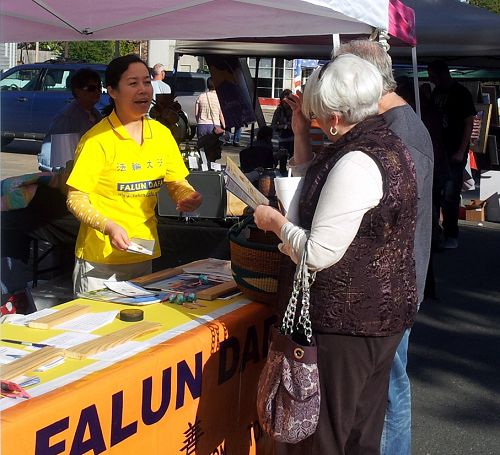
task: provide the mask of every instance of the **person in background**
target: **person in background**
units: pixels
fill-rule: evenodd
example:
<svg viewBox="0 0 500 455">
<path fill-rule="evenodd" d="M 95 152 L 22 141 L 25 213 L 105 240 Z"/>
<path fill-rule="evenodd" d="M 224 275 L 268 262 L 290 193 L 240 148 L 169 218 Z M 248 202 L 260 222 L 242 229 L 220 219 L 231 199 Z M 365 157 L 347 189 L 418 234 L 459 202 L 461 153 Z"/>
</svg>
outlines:
<svg viewBox="0 0 500 455">
<path fill-rule="evenodd" d="M 76 133 L 81 136 L 97 123 L 102 117 L 101 113 L 94 107 L 100 100 L 102 89 L 102 84 L 99 74 L 95 71 L 88 68 L 84 68 L 75 72 L 69 81 L 74 100 L 61 111 L 56 116 L 43 140 L 40 154 L 38 156 L 39 169 L 43 171 L 50 171 L 57 170 L 50 165 L 51 157 L 51 135 L 56 134 Z"/>
<path fill-rule="evenodd" d="M 440 226 L 440 215 L 442 194 L 445 182 L 449 174 L 448 165 L 445 153 L 442 126 L 442 117 L 436 106 L 432 102 L 430 95 L 430 90 L 426 89 L 429 84 L 424 84 L 419 87 L 421 115 L 421 118 L 430 135 L 432 141 L 434 161 L 434 167 L 432 189 L 432 218 L 431 241 L 431 251 L 425 284 L 424 294 L 424 298 L 429 298 L 436 299 L 436 287 L 433 263 L 434 253 L 440 250 L 441 244 L 442 230 Z M 407 77 L 401 77 L 397 79 L 397 87 L 396 92 L 400 96 L 416 111 L 415 95 L 413 81 Z"/>
<path fill-rule="evenodd" d="M 399 136 L 407 148 L 415 165 L 418 198 L 414 248 L 418 305 L 423 301 L 426 278 L 430 255 L 432 215 L 433 147 L 430 136 L 425 126 L 410 105 L 395 92 L 397 85 L 393 77 L 391 57 L 379 43 L 367 40 L 354 40 L 339 47 L 337 54 L 350 53 L 358 56 L 374 64 L 382 75 L 384 86 L 383 95 L 379 103 L 379 111 L 390 129 Z M 397 349 L 391 370 L 384 428 L 381 440 L 381 455 L 409 455 L 411 451 L 411 396 L 410 381 L 406 370 L 408 345 L 410 332 L 407 329 Z"/>
<path fill-rule="evenodd" d="M 257 168 L 268 169 L 274 168 L 274 157 L 272 140 L 273 134 L 273 129 L 267 126 L 264 126 L 258 129 L 256 139 L 252 146 L 246 148 L 240 151 L 239 155 L 240 161 L 240 167 L 244 173 L 251 172 Z"/>
<path fill-rule="evenodd" d="M 436 86 L 432 92 L 432 100 L 442 113 L 443 119 L 443 131 L 444 143 L 449 170 L 449 177 L 446 183 L 442 203 L 442 222 L 444 238 L 444 248 L 457 248 L 459 230 L 458 223 L 460 202 L 463 180 L 463 172 L 468 158 L 469 144 L 472 132 L 474 118 L 476 111 L 471 93 L 463 86 L 452 79 L 448 66 L 443 60 L 437 60 L 428 65 L 429 80 Z"/>
<path fill-rule="evenodd" d="M 169 85 L 162 80 L 165 78 L 165 68 L 160 62 L 154 65 L 152 72 L 152 78 L 153 96 L 153 100 L 155 100 L 157 94 L 171 94 L 171 89 Z"/>
<path fill-rule="evenodd" d="M 75 294 L 104 287 L 104 280 L 125 280 L 151 273 L 153 259 L 160 255 L 155 212 L 158 191 L 164 183 L 170 195 L 177 204 L 177 210 L 187 212 L 195 210 L 202 202 L 201 195 L 192 188 L 185 179 L 188 173 L 176 143 L 168 129 L 158 122 L 147 118 L 153 92 L 148 67 L 137 55 L 129 55 L 115 58 L 108 66 L 105 74 L 107 90 L 112 102 L 113 112 L 83 136 L 78 146 L 74 167 L 67 181 L 69 189 L 67 203 L 69 209 L 81 223 L 75 250 L 76 259 L 73 277 Z M 133 238 L 155 241 L 153 256 L 137 254 L 127 251 Z"/>
<path fill-rule="evenodd" d="M 258 206 L 254 213 L 255 222 L 260 229 L 274 232 L 283 242 L 279 249 L 292 259 L 283 258 L 279 284 L 279 303 L 283 309 L 291 295 L 295 265 L 306 247 L 308 270 L 318 272 L 310 290 L 310 317 L 317 347 L 321 395 L 319 422 L 315 434 L 297 444 L 277 444 L 277 454 L 378 454 L 386 407 L 389 375 L 396 349 L 404 333 L 412 324 L 416 313 L 417 301 L 413 247 L 417 204 L 415 170 L 407 149 L 399 138 L 387 127 L 383 117 L 378 115 L 378 105 L 383 89 L 382 77 L 374 65 L 354 55 L 344 54 L 312 72 L 304 93 L 291 95 L 287 101 L 293 110 L 293 129 L 296 136 L 294 156 L 290 163 L 294 176 L 305 175 L 299 203 L 299 225 L 292 224 L 278 211 L 268 206 Z M 314 118 L 332 143 L 313 156 L 309 138 L 310 118 Z"/>
<path fill-rule="evenodd" d="M 240 147 L 240 143 L 242 131 L 242 127 L 235 127 L 234 129 L 234 133 L 232 132 L 233 128 L 229 129 L 228 134 L 229 142 L 228 140 L 228 145 L 231 144 L 235 147 Z"/>
<path fill-rule="evenodd" d="M 279 169 L 282 175 L 286 175 L 287 169 L 287 159 L 294 155 L 294 133 L 291 126 L 292 116 L 292 112 L 290 106 L 286 103 L 286 99 L 292 94 L 291 90 L 285 88 L 280 95 L 280 102 L 273 115 L 271 126 L 275 134 L 278 134 L 279 148 L 282 149 L 286 149 L 288 156 L 284 155 L 279 159 Z"/>
<path fill-rule="evenodd" d="M 207 79 L 207 91 L 199 95 L 195 103 L 195 115 L 197 123 L 197 134 L 198 138 L 216 131 L 217 134 L 224 133 L 224 118 L 215 89 L 215 86 L 211 77 Z"/>
<path fill-rule="evenodd" d="M 200 137 L 197 141 L 197 147 L 199 151 L 203 150 L 208 161 L 211 162 L 215 162 L 221 158 L 223 144 L 224 144 L 222 135 L 209 134 Z"/>
</svg>

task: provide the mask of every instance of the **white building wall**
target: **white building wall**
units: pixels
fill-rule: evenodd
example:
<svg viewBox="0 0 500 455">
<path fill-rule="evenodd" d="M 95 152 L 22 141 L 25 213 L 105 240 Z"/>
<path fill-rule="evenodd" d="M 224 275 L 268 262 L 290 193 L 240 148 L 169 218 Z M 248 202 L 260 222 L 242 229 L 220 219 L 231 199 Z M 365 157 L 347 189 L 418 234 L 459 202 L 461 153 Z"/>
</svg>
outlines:
<svg viewBox="0 0 500 455">
<path fill-rule="evenodd" d="M 0 70 L 4 70 L 12 67 L 17 64 L 16 49 L 17 48 L 16 43 L 0 43 Z"/>
<path fill-rule="evenodd" d="M 161 63 L 165 66 L 167 70 L 172 70 L 174 64 L 175 40 L 150 40 L 148 47 L 148 66 L 153 67 L 156 63 Z M 186 55 L 180 57 L 178 64 L 178 71 L 185 72 L 196 72 L 200 67 L 199 62 L 199 58 L 192 56 Z"/>
<path fill-rule="evenodd" d="M 174 56 L 175 40 L 150 40 L 148 47 L 148 66 L 153 67 L 156 63 L 161 63 L 165 66 L 167 70 L 171 70 L 173 67 Z"/>
</svg>

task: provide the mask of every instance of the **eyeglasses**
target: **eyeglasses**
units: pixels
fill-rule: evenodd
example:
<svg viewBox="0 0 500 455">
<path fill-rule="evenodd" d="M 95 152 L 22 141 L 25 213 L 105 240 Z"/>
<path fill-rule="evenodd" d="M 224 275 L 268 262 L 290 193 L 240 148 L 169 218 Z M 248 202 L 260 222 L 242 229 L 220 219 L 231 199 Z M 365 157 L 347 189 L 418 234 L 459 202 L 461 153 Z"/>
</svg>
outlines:
<svg viewBox="0 0 500 455">
<path fill-rule="evenodd" d="M 330 60 L 330 61 L 322 66 L 319 72 L 318 77 L 318 81 L 320 81 L 327 68 L 332 62 L 334 60 Z"/>
<path fill-rule="evenodd" d="M 334 60 L 330 60 L 329 62 L 321 66 L 321 68 L 320 68 L 317 80 L 319 82 L 323 76 L 327 68 L 332 62 Z M 314 120 L 317 119 L 317 115 L 312 112 L 309 113 L 309 118 L 310 120 Z"/>
<path fill-rule="evenodd" d="M 92 84 L 88 84 L 84 86 L 81 89 L 85 91 L 92 92 L 101 91 L 102 86 L 100 85 Z"/>
</svg>

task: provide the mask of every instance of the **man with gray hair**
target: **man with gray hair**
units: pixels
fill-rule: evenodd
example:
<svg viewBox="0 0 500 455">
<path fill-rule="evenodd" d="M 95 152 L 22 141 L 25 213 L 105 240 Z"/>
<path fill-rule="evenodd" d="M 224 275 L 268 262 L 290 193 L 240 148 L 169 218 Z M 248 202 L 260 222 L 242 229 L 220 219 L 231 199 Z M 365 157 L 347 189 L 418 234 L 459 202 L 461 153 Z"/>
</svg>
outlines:
<svg viewBox="0 0 500 455">
<path fill-rule="evenodd" d="M 381 44 L 367 40 L 353 40 L 340 46 L 334 56 L 348 53 L 356 55 L 374 64 L 383 76 L 383 95 L 379 103 L 379 111 L 384 117 L 389 128 L 399 136 L 408 149 L 413 160 L 416 171 L 418 200 L 414 250 L 416 265 L 416 281 L 419 305 L 423 301 L 426 276 L 430 255 L 432 212 L 433 149 L 431 139 L 427 129 L 411 107 L 395 91 L 397 85 L 393 76 L 391 58 Z M 388 403 L 381 443 L 381 455 L 406 455 L 411 453 L 411 395 L 409 378 L 406 371 L 409 330 L 407 330 L 398 347 L 391 370 L 388 395 Z"/>
<path fill-rule="evenodd" d="M 164 64 L 158 63 L 153 66 L 152 72 L 152 77 L 153 95 L 153 99 L 156 99 L 156 94 L 171 94 L 171 89 L 169 85 L 163 81 L 165 74 L 165 69 Z"/>
</svg>

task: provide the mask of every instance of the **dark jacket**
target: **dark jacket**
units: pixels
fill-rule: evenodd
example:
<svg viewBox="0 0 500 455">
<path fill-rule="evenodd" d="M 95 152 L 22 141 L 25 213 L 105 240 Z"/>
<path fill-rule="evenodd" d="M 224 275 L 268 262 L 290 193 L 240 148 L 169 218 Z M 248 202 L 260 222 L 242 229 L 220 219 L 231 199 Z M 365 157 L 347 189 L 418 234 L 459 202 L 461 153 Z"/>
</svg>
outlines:
<svg viewBox="0 0 500 455">
<path fill-rule="evenodd" d="M 314 331 L 361 336 L 387 336 L 400 333 L 412 325 L 416 311 L 417 298 L 415 280 L 415 268 L 413 247 L 416 217 L 416 184 L 414 167 L 407 150 L 399 138 L 387 128 L 381 115 L 362 121 L 335 143 L 325 148 L 316 158 L 308 170 L 301 195 L 299 212 L 301 227 L 310 229 L 321 191 L 330 171 L 342 156 L 351 151 L 361 151 L 372 157 L 378 165 L 383 176 L 384 192 L 379 204 L 364 215 L 359 230 L 344 256 L 334 265 L 317 273 L 316 280 L 311 288 L 310 306 L 312 326 Z M 287 301 L 292 289 L 288 286 L 283 298 Z"/>
</svg>

